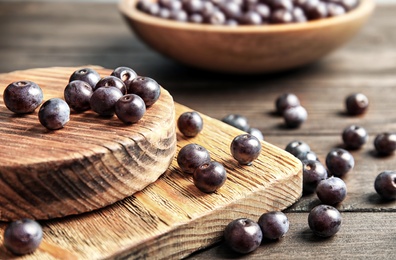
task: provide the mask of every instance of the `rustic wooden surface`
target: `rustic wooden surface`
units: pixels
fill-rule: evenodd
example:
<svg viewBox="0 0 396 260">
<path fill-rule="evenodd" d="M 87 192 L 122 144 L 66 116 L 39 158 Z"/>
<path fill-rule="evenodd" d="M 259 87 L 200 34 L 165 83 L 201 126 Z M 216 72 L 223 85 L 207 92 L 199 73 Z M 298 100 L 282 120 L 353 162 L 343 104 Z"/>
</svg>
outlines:
<svg viewBox="0 0 396 260">
<path fill-rule="evenodd" d="M 345 220 L 340 232 L 332 239 L 316 241 L 307 228 L 307 217 L 309 209 L 318 202 L 315 195 L 304 197 L 286 212 L 291 222 L 291 230 L 281 242 L 260 247 L 255 253 L 242 258 L 247 259 L 279 258 L 285 259 L 395 259 L 394 253 L 396 208 L 396 202 L 382 202 L 373 189 L 374 178 L 381 170 L 396 169 L 395 154 L 384 158 L 376 156 L 372 142 L 376 134 L 385 131 L 396 131 L 395 97 L 396 91 L 396 50 L 395 5 L 378 5 L 373 16 L 356 37 L 346 45 L 315 64 L 296 70 L 272 75 L 240 76 L 211 73 L 182 66 L 162 57 L 145 46 L 131 33 L 120 16 L 115 4 L 83 3 L 0 3 L 0 27 L 2 38 L 0 42 L 0 71 L 4 72 L 35 67 L 60 66 L 79 66 L 83 64 L 97 64 L 110 68 L 122 65 L 130 66 L 140 73 L 155 78 L 170 91 L 176 101 L 219 120 L 228 113 L 239 113 L 245 115 L 253 126 L 262 130 L 267 141 L 281 148 L 297 138 L 307 142 L 322 160 L 330 149 L 341 144 L 341 130 L 351 124 L 360 124 L 366 128 L 370 136 L 369 142 L 363 149 L 353 152 L 356 162 L 355 168 L 346 179 L 349 192 L 347 198 L 339 207 Z M 289 91 L 298 95 L 309 114 L 309 119 L 301 128 L 292 130 L 284 128 L 282 119 L 274 115 L 274 102 L 277 95 Z M 365 93 L 371 101 L 368 113 L 361 117 L 349 117 L 345 115 L 343 101 L 346 95 L 357 91 Z M 221 245 L 194 254 L 190 259 L 205 259 L 238 258 L 242 256 L 232 254 Z"/>
<path fill-rule="evenodd" d="M 0 102 L 1 114 L 1 150 L 5 152 L 0 160 L 0 196 L 2 219 L 6 220 L 23 218 L 52 219 L 72 214 L 76 216 L 40 222 L 44 233 L 44 245 L 30 259 L 41 259 L 54 256 L 51 249 L 60 248 L 64 255 L 80 259 L 119 258 L 127 257 L 164 259 L 185 257 L 200 248 L 209 246 L 221 240 L 222 231 L 227 223 L 238 216 L 241 212 L 256 220 L 264 211 L 283 210 L 295 203 L 301 197 L 302 185 L 302 163 L 284 150 L 265 142 L 262 143 L 262 152 L 251 166 L 240 166 L 230 153 L 230 144 L 234 137 L 244 132 L 202 114 L 205 129 L 195 138 L 186 138 L 176 132 L 175 121 L 180 114 L 191 109 L 174 102 L 164 88 L 160 99 L 146 111 L 145 117 L 135 125 L 127 127 L 115 117 L 108 119 L 100 119 L 91 111 L 73 115 L 65 128 L 57 131 L 47 131 L 37 124 L 37 112 L 16 118 Z M 193 185 L 191 175 L 181 173 L 174 152 L 189 143 L 197 143 L 209 150 L 212 159 L 223 164 L 227 172 L 227 182 L 214 194 L 204 194 Z M 18 80 L 27 80 L 35 82 L 42 87 L 46 99 L 53 97 L 61 97 L 68 78 L 77 67 L 56 67 L 41 69 L 33 69 L 0 74 L 0 83 L 5 84 Z M 101 76 L 110 75 L 112 70 L 92 66 Z M 0 259 L 9 257 L 6 251 L 0 251 Z M 28 129 L 23 133 L 13 130 L 16 128 Z M 5 222 L 0 225 L 0 233 L 4 232 Z M 83 159 L 77 159 L 80 154 L 84 154 Z M 62 253 L 57 253 L 56 257 L 63 257 Z M 102 209 L 115 202 L 119 203 Z"/>
</svg>

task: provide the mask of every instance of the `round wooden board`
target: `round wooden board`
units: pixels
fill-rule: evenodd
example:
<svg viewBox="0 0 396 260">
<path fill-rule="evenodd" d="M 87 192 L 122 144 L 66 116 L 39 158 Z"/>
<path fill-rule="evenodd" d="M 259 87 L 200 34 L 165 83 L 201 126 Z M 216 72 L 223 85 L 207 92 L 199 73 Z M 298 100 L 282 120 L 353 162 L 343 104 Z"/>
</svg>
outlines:
<svg viewBox="0 0 396 260">
<path fill-rule="evenodd" d="M 13 220 L 22 218 L 43 219 L 56 218 L 95 210 L 114 203 L 131 195 L 157 180 L 168 168 L 171 163 L 176 151 L 175 109 L 172 97 L 165 89 L 161 89 L 160 99 L 152 106 L 148 108 L 146 114 L 136 125 L 125 125 L 115 116 L 109 119 L 100 117 L 92 111 L 81 113 L 72 112 L 70 121 L 62 130 L 50 131 L 43 127 L 38 120 L 37 110 L 31 114 L 20 116 L 14 114 L 5 107 L 3 100 L 4 89 L 9 83 L 20 80 L 28 80 L 36 82 L 44 91 L 44 100 L 54 97 L 63 97 L 63 91 L 71 74 L 79 68 L 67 67 L 54 67 L 50 68 L 23 70 L 0 75 L 0 220 Z M 111 70 L 89 65 L 103 76 L 110 75 Z"/>
</svg>

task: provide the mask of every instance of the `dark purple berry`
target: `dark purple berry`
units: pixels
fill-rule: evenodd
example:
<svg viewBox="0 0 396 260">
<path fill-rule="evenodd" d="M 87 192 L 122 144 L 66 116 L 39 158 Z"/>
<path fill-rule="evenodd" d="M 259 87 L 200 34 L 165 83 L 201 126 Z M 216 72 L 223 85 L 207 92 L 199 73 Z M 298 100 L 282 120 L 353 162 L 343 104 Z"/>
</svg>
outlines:
<svg viewBox="0 0 396 260">
<path fill-rule="evenodd" d="M 127 90 L 128 90 L 129 86 L 133 79 L 137 77 L 137 73 L 132 69 L 128 67 L 116 67 L 118 68 L 114 69 L 110 76 L 114 76 L 120 79 L 124 82 L 125 85 Z"/>
<path fill-rule="evenodd" d="M 345 182 L 341 179 L 337 177 L 332 176 L 327 179 L 321 181 L 316 188 L 316 193 L 321 202 L 328 205 L 335 205 L 343 201 L 345 198 L 347 194 L 347 188 Z"/>
<path fill-rule="evenodd" d="M 329 237 L 334 235 L 340 230 L 342 222 L 342 218 L 340 212 L 335 208 L 331 206 L 322 204 L 315 207 L 311 210 L 308 216 L 308 223 L 310 228 L 315 235 L 322 237 Z"/>
<path fill-rule="evenodd" d="M 4 246 L 15 255 L 22 255 L 31 253 L 35 251 L 39 246 L 42 240 L 43 235 L 42 228 L 39 223 L 33 220 L 29 219 L 23 219 L 21 220 L 17 220 L 12 222 L 7 225 L 4 231 Z"/>
<path fill-rule="evenodd" d="M 271 23 L 276 24 L 284 24 L 291 23 L 294 21 L 294 17 L 291 11 L 284 9 L 276 9 L 278 10 L 274 10 L 271 14 Z"/>
<path fill-rule="evenodd" d="M 290 153 L 296 157 L 301 157 L 308 152 L 312 150 L 311 149 L 309 145 L 302 141 L 296 140 L 287 144 L 287 145 L 284 150 Z"/>
<path fill-rule="evenodd" d="M 64 96 L 65 100 L 72 109 L 79 112 L 81 111 L 85 111 L 89 109 L 90 109 L 90 99 L 93 93 L 92 87 L 86 82 L 84 81 L 78 80 L 74 80 L 76 81 L 72 81 L 65 87 L 64 92 Z"/>
<path fill-rule="evenodd" d="M 192 144 L 188 144 L 181 148 L 178 154 L 177 158 L 177 162 L 182 171 L 186 173 L 191 174 L 201 165 L 208 163 L 211 161 L 210 155 L 206 148 L 200 145 L 193 143 Z"/>
<path fill-rule="evenodd" d="M 20 114 L 30 113 L 34 112 L 37 107 L 39 107 L 43 100 L 43 94 L 42 90 L 36 83 L 29 81 L 18 81 L 10 84 L 6 87 L 3 93 L 3 99 L 6 106 L 9 110 L 15 113 Z"/>
<path fill-rule="evenodd" d="M 225 123 L 241 130 L 246 132 L 247 131 L 249 130 L 250 126 L 249 126 L 247 118 L 243 116 L 236 114 L 229 114 L 221 119 L 221 121 Z"/>
<path fill-rule="evenodd" d="M 251 10 L 248 11 L 242 14 L 241 15 L 239 21 L 240 19 L 241 24 L 250 25 L 261 25 L 262 23 L 262 18 L 258 12 Z"/>
<path fill-rule="evenodd" d="M 97 83 L 101 78 L 101 77 L 98 72 L 90 68 L 83 68 L 73 72 L 69 79 L 69 82 L 77 80 L 85 81 L 86 82 L 94 89 Z"/>
<path fill-rule="evenodd" d="M 338 4 L 329 2 L 328 4 L 327 2 L 327 8 L 329 17 L 333 17 L 342 15 L 346 13 L 346 11 L 344 7 Z"/>
<path fill-rule="evenodd" d="M 220 163 L 215 161 L 211 161 L 211 162 L 203 164 L 196 168 L 193 174 L 193 178 L 194 184 L 197 188 L 203 192 L 208 193 L 212 193 L 219 189 L 225 182 L 227 178 L 227 174 L 224 166 Z"/>
<path fill-rule="evenodd" d="M 105 86 L 99 88 L 95 90 L 90 99 L 90 105 L 93 111 L 97 113 L 102 116 L 110 117 L 114 115 L 115 113 L 115 105 L 118 100 L 123 96 L 122 92 L 118 88 L 111 86 Z"/>
<path fill-rule="evenodd" d="M 390 200 L 395 200 L 396 198 L 396 171 L 383 171 L 377 176 L 375 180 L 374 185 L 376 191 L 383 199 Z"/>
<path fill-rule="evenodd" d="M 374 142 L 374 146 L 377 152 L 381 155 L 389 155 L 393 153 L 396 149 L 396 133 L 381 133 L 376 136 Z"/>
<path fill-rule="evenodd" d="M 341 177 L 348 173 L 354 166 L 354 159 L 351 153 L 346 150 L 339 148 L 335 148 L 328 153 L 326 157 L 326 165 L 331 175 L 338 177 Z"/>
<path fill-rule="evenodd" d="M 48 129 L 53 130 L 57 130 L 62 128 L 69 122 L 70 118 L 70 108 L 68 104 L 63 100 L 59 98 L 51 98 L 43 103 L 40 108 L 38 113 L 38 117 L 41 124 Z"/>
<path fill-rule="evenodd" d="M 263 237 L 264 238 L 272 240 L 280 239 L 281 238 L 288 232 L 289 228 L 289 222 L 287 216 L 282 212 L 278 211 L 274 211 L 272 212 L 268 212 L 261 215 L 258 221 L 258 223 L 262 231 Z"/>
<path fill-rule="evenodd" d="M 120 120 L 126 124 L 132 124 L 138 122 L 144 115 L 146 111 L 146 107 L 144 101 L 138 96 L 134 94 L 129 94 L 122 96 L 115 104 L 115 112 L 117 116 Z"/>
<path fill-rule="evenodd" d="M 188 111 L 190 112 L 185 112 L 180 115 L 178 119 L 177 124 L 179 130 L 184 136 L 189 137 L 193 137 L 195 136 L 202 131 L 203 127 L 203 120 L 201 116 L 197 112 L 193 111 Z"/>
<path fill-rule="evenodd" d="M 252 135 L 254 136 L 258 139 L 262 141 L 263 139 L 264 141 L 264 136 L 262 132 L 258 129 L 256 128 L 250 127 L 247 132 Z"/>
<path fill-rule="evenodd" d="M 123 95 L 125 95 L 127 91 L 126 86 L 122 80 L 121 79 L 114 76 L 107 76 L 105 77 L 100 79 L 96 85 L 94 89 L 94 91 L 95 91 L 101 87 L 114 87 L 119 89 Z"/>
<path fill-rule="evenodd" d="M 307 112 L 305 108 L 301 106 L 295 106 L 297 107 L 292 107 L 285 110 L 283 114 L 283 116 L 286 126 L 292 128 L 296 128 L 298 127 L 307 120 L 307 116 L 308 116 Z"/>
<path fill-rule="evenodd" d="M 239 253 L 246 254 L 251 252 L 257 249 L 260 245 L 262 241 L 262 232 L 260 227 L 257 222 L 247 218 L 240 218 L 232 221 L 227 225 L 224 231 L 224 239 L 227 246 L 234 251 Z"/>
<path fill-rule="evenodd" d="M 351 149 L 352 150 L 361 148 L 363 145 L 367 143 L 368 139 L 368 135 L 365 129 L 362 127 L 355 125 L 351 125 L 343 130 L 342 137 L 344 143 L 347 149 Z"/>
<path fill-rule="evenodd" d="M 303 164 L 303 192 L 307 194 L 309 193 L 313 193 L 317 187 L 320 181 L 325 180 L 328 176 L 327 170 L 326 169 L 323 165 L 323 164 L 316 160 L 307 160 L 302 162 Z"/>
<path fill-rule="evenodd" d="M 312 151 L 306 151 L 308 152 L 298 154 L 296 157 L 301 161 L 308 160 L 319 161 L 319 159 L 316 154 Z"/>
<path fill-rule="evenodd" d="M 160 96 L 161 90 L 160 86 L 154 79 L 147 77 L 138 76 L 129 84 L 128 93 L 133 94 L 135 94 L 141 97 L 144 101 L 146 105 L 146 107 L 148 107 L 152 105 L 158 100 Z"/>
<path fill-rule="evenodd" d="M 230 147 L 232 156 L 241 164 L 244 165 L 251 165 L 252 162 L 257 159 L 261 152 L 261 144 L 259 140 L 254 136 L 250 134 L 241 134 L 236 137 L 232 140 L 231 145 Z"/>
<path fill-rule="evenodd" d="M 351 115 L 360 115 L 364 113 L 367 109 L 369 105 L 369 101 L 367 97 L 364 94 L 360 93 L 356 93 L 348 95 L 345 101 L 346 109 L 347 113 Z"/>
</svg>

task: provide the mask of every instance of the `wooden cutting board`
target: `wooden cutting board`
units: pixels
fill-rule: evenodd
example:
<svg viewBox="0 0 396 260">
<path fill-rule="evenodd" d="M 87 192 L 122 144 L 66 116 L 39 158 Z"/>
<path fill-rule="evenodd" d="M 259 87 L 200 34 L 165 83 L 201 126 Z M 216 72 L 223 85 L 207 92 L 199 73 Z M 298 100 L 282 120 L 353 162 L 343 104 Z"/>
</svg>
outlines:
<svg viewBox="0 0 396 260">
<path fill-rule="evenodd" d="M 40 220 L 44 233 L 43 242 L 35 253 L 22 257 L 26 259 L 178 259 L 186 256 L 197 250 L 208 246 L 221 240 L 224 227 L 233 219 L 241 217 L 248 217 L 256 220 L 262 213 L 273 210 L 282 210 L 290 206 L 300 198 L 302 190 L 302 169 L 300 161 L 285 151 L 266 142 L 262 141 L 262 153 L 252 166 L 241 166 L 230 156 L 229 147 L 232 139 L 243 132 L 203 114 L 204 130 L 195 138 L 185 138 L 176 130 L 177 145 L 176 156 L 179 149 L 189 143 L 197 143 L 207 148 L 213 159 L 224 164 L 228 174 L 228 178 L 224 186 L 213 194 L 206 194 L 199 191 L 193 184 L 191 175 L 183 174 L 178 167 L 175 156 L 166 171 L 153 183 L 142 190 L 112 204 L 93 211 L 50 220 Z M 24 80 L 36 79 L 38 75 L 55 86 L 64 87 L 70 74 L 78 68 L 57 68 L 35 69 L 15 73 L 11 75 L 25 75 Z M 174 103 L 176 119 L 180 114 L 191 109 L 180 104 Z M 0 260 L 14 257 L 2 246 L 0 250 Z M 111 70 L 90 66 L 99 72 L 102 76 L 109 75 Z M 10 74 L 0 74 L 0 82 L 4 85 L 4 79 L 10 80 Z M 0 222 L 0 233 L 2 234 L 7 222 Z M 109 133 L 109 141 L 114 137 L 114 133 Z M 0 175 L 4 169 L 0 164 Z M 57 93 L 62 93 L 63 89 L 59 89 Z M 4 237 L 0 236 L 0 244 Z M 102 123 L 91 122 L 93 125 Z M 5 108 L 1 107 L 2 114 Z M 82 120 L 85 116 L 79 115 Z"/>
</svg>

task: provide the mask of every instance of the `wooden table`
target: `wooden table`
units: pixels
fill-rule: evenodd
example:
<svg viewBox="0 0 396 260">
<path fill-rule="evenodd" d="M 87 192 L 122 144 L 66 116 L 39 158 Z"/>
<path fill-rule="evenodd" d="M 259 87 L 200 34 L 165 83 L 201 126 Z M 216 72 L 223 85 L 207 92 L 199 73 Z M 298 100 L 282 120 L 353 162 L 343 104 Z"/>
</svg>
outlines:
<svg viewBox="0 0 396 260">
<path fill-rule="evenodd" d="M 176 101 L 218 119 L 230 113 L 238 113 L 247 117 L 251 125 L 263 131 L 266 141 L 283 148 L 291 141 L 298 139 L 307 142 L 323 162 L 328 150 L 341 144 L 341 132 L 347 126 L 354 124 L 362 125 L 369 133 L 369 142 L 360 150 L 352 152 L 356 162 L 355 168 L 345 179 L 348 189 L 347 199 L 338 207 L 344 220 L 341 230 L 335 237 L 328 239 L 318 239 L 312 235 L 307 224 L 308 211 L 319 202 L 315 195 L 305 196 L 296 204 L 285 211 L 291 223 L 290 229 L 286 237 L 278 242 L 262 245 L 258 250 L 243 258 L 252 259 L 262 259 L 266 257 L 276 259 L 396 259 L 395 243 L 396 239 L 396 202 L 384 202 L 379 199 L 373 187 L 374 179 L 380 171 L 396 169 L 395 154 L 385 158 L 376 156 L 373 145 L 376 134 L 386 131 L 396 131 L 396 48 L 395 5 L 379 5 L 370 21 L 351 42 L 315 64 L 293 71 L 271 75 L 238 76 L 212 73 L 183 66 L 161 56 L 149 49 L 133 35 L 118 13 L 115 3 L 83 2 L 74 1 L 59 3 L 49 1 L 38 3 L 0 2 L 0 73 L 36 67 L 98 65 L 108 68 L 124 65 L 135 69 L 139 74 L 154 78 L 170 91 Z M 277 96 L 286 92 L 294 92 L 309 112 L 309 120 L 300 128 L 291 130 L 284 127 L 282 119 L 274 115 L 274 102 Z M 360 117 L 347 117 L 344 112 L 344 98 L 352 92 L 363 92 L 371 100 L 368 113 Z M 188 259 L 207 259 L 240 258 L 220 244 L 191 255 Z"/>
</svg>

